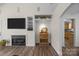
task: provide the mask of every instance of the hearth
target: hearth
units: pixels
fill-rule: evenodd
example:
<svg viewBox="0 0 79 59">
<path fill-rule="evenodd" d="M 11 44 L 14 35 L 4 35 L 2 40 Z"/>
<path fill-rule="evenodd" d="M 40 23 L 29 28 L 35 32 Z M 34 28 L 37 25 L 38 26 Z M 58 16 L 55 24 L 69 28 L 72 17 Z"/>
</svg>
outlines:
<svg viewBox="0 0 79 59">
<path fill-rule="evenodd" d="M 26 44 L 26 43 L 25 40 L 26 42 L 25 35 L 12 35 L 12 45 L 15 46 L 25 46 Z"/>
</svg>

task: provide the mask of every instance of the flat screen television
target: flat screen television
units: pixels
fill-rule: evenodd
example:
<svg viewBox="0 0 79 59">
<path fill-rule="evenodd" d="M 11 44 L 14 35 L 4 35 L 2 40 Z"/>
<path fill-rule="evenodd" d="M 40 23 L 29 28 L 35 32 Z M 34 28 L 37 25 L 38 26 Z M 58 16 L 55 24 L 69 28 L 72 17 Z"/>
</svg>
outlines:
<svg viewBox="0 0 79 59">
<path fill-rule="evenodd" d="M 25 29 L 25 18 L 8 18 L 7 23 L 8 30 L 9 29 Z"/>
</svg>

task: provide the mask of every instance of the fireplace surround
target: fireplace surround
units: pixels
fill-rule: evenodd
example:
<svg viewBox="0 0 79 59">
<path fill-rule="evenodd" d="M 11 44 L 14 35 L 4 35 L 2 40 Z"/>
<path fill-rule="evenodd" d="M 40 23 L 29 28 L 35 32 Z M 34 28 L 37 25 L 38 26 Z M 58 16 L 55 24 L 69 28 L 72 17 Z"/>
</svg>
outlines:
<svg viewBox="0 0 79 59">
<path fill-rule="evenodd" d="M 12 35 L 12 46 L 25 46 L 26 44 L 26 39 L 25 35 Z"/>
</svg>

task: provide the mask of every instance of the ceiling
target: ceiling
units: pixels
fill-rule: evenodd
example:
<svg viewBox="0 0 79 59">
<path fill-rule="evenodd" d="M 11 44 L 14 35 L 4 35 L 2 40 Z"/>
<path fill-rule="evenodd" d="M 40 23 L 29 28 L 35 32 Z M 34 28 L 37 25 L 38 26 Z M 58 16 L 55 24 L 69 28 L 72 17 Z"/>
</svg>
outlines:
<svg viewBox="0 0 79 59">
<path fill-rule="evenodd" d="M 0 3 L 0 7 L 1 7 L 8 4 L 12 5 L 12 4 L 20 6 L 22 5 L 26 6 L 24 5 L 29 6 L 34 6 L 43 8 L 44 7 L 49 9 L 53 11 L 56 7 L 58 5 L 55 3 Z"/>
<path fill-rule="evenodd" d="M 79 14 L 79 3 L 72 3 L 67 9 L 64 13 L 63 16 L 68 15 L 75 15 Z"/>
</svg>

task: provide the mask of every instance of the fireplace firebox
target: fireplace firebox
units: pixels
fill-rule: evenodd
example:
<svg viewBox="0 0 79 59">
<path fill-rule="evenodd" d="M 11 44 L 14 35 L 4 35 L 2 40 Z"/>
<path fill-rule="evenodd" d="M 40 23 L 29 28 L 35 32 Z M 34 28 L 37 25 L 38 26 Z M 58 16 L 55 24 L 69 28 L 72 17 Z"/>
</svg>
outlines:
<svg viewBox="0 0 79 59">
<path fill-rule="evenodd" d="M 26 44 L 26 42 L 25 35 L 12 35 L 12 45 L 15 46 L 25 46 Z"/>
</svg>

